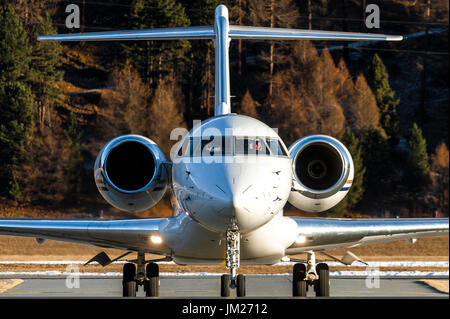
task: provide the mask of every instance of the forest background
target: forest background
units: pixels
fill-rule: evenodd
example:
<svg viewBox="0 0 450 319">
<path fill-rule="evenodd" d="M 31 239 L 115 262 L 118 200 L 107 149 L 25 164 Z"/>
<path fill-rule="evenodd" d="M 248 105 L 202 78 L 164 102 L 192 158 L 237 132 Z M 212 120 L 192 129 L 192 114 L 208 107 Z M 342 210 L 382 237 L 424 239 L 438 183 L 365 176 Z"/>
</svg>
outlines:
<svg viewBox="0 0 450 319">
<path fill-rule="evenodd" d="M 385 43 L 364 43 L 358 46 L 346 43 L 315 41 L 232 41 L 230 49 L 232 111 L 257 118 L 278 130 L 287 146 L 302 137 L 311 134 L 326 134 L 338 138 L 346 144 L 353 156 L 356 174 L 349 195 L 336 207 L 318 216 L 349 217 L 424 217 L 448 216 L 449 177 L 448 124 L 449 97 L 448 78 L 448 0 L 399 0 L 369 1 L 380 6 L 380 29 L 368 29 L 365 25 L 367 0 L 227 0 L 133 0 L 82 0 L 74 1 L 2 0 L 0 12 L 0 217 L 126 217 L 167 216 L 171 214 L 169 193 L 157 206 L 143 213 L 123 213 L 106 204 L 96 189 L 93 177 L 93 163 L 101 147 L 114 136 L 131 133 L 145 135 L 157 142 L 169 159 L 169 152 L 175 141 L 169 139 L 171 129 L 178 127 L 191 128 L 194 120 L 204 120 L 214 114 L 214 50 L 212 41 L 162 41 L 75 43 L 49 43 L 36 41 L 36 35 L 204 25 L 212 25 L 215 6 L 225 4 L 230 10 L 230 24 L 395 34 L 405 35 L 403 42 Z M 68 29 L 66 7 L 74 3 L 81 9 L 81 27 Z M 286 205 L 286 214 L 300 216 L 314 216 Z"/>
</svg>

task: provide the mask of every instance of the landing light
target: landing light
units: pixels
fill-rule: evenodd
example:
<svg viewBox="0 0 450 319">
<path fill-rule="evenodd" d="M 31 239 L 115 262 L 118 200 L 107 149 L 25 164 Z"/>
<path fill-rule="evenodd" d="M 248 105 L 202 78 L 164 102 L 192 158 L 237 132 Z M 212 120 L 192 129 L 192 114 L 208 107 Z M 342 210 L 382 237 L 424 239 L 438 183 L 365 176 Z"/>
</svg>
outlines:
<svg viewBox="0 0 450 319">
<path fill-rule="evenodd" d="M 306 242 L 306 236 L 302 235 L 299 235 L 296 240 L 297 245 L 298 244 L 302 244 Z"/>
<path fill-rule="evenodd" d="M 162 242 L 162 238 L 159 236 L 151 236 L 150 239 L 152 243 L 157 244 L 161 244 Z"/>
</svg>

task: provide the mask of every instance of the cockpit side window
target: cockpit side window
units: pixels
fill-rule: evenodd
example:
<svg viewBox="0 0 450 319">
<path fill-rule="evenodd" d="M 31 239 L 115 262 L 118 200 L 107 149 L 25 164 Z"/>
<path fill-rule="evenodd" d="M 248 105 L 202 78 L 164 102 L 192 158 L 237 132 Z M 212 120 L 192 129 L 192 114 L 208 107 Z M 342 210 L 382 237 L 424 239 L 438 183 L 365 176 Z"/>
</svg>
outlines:
<svg viewBox="0 0 450 319">
<path fill-rule="evenodd" d="M 288 156 L 288 155 L 285 149 L 281 144 L 279 140 L 274 138 L 268 138 L 267 141 L 268 144 L 271 152 L 273 155 L 282 156 Z"/>
<path fill-rule="evenodd" d="M 233 155 L 232 143 L 232 139 L 229 137 L 211 136 L 209 139 L 204 137 L 202 138 L 201 147 L 202 152 L 201 153 L 202 157 L 209 156 L 220 156 Z"/>
<path fill-rule="evenodd" d="M 191 137 L 184 142 L 182 149 L 182 156 L 188 157 L 211 156 L 218 156 L 233 155 L 232 139 L 231 137 L 217 136 L 212 136 L 208 137 L 202 136 L 204 137 Z"/>
</svg>

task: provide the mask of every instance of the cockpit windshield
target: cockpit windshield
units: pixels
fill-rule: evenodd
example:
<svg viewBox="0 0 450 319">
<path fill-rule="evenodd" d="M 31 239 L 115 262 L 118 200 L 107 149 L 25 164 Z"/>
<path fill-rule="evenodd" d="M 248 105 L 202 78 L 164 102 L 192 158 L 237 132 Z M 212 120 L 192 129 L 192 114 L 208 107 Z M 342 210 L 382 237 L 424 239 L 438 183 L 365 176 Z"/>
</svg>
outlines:
<svg viewBox="0 0 450 319">
<path fill-rule="evenodd" d="M 286 151 L 277 138 L 261 137 L 229 136 L 214 136 L 204 137 L 191 137 L 185 141 L 178 153 L 180 156 L 189 157 L 228 156 L 244 155 L 249 156 L 255 155 L 274 156 L 288 156 Z"/>
<path fill-rule="evenodd" d="M 257 138 L 241 137 L 235 137 L 235 155 L 269 155 L 271 154 L 264 138 L 256 137 Z"/>
</svg>

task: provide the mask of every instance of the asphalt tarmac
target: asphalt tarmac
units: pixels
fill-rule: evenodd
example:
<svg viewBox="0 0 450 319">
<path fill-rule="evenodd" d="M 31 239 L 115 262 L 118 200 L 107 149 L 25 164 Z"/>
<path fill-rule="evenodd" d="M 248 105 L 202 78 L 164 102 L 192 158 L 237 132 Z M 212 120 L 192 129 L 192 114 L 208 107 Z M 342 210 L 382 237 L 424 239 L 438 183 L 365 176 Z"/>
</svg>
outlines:
<svg viewBox="0 0 450 319">
<path fill-rule="evenodd" d="M 42 298 L 60 297 L 64 298 L 81 297 L 121 297 L 122 293 L 121 277 L 80 277 L 79 281 L 75 278 L 56 277 L 26 276 L 15 276 L 2 276 L 0 279 L 23 279 L 21 283 L 1 293 L 0 298 L 17 298 L 22 297 L 31 298 L 35 297 Z M 440 292 L 421 282 L 421 278 L 414 277 L 402 278 L 381 278 L 377 281 L 364 278 L 335 277 L 331 279 L 331 297 L 367 297 L 372 298 L 385 297 L 434 297 L 449 298 L 448 294 Z M 220 281 L 220 276 L 183 276 L 175 277 L 169 276 L 160 278 L 160 297 L 173 297 L 177 298 L 196 297 L 220 297 L 219 287 Z M 247 296 L 255 298 L 264 297 L 291 297 L 291 276 L 281 275 L 246 275 Z M 145 296 L 143 289 L 140 286 L 136 296 Z M 314 297 L 315 295 L 312 287 L 309 288 L 308 297 Z M 235 296 L 234 289 L 231 296 Z M 448 281 L 448 278 L 440 278 Z"/>
</svg>

